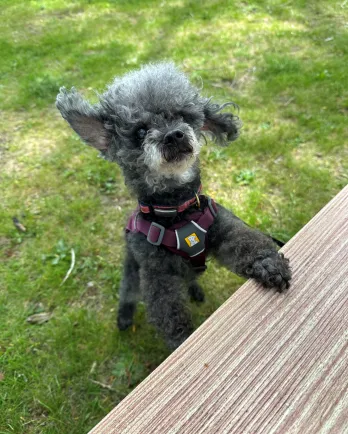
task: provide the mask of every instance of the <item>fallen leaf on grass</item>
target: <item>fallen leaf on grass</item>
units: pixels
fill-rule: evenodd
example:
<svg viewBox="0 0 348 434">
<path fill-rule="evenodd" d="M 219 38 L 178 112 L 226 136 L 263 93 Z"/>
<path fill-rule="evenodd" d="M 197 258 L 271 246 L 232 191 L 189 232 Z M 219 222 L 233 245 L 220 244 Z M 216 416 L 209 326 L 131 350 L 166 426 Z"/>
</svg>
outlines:
<svg viewBox="0 0 348 434">
<path fill-rule="evenodd" d="M 95 361 L 94 361 L 90 370 L 90 374 L 93 374 L 94 373 L 97 366 L 97 362 Z"/>
<path fill-rule="evenodd" d="M 94 380 L 90 379 L 91 382 L 102 387 L 102 388 L 107 389 L 111 391 L 115 391 L 115 389 L 110 386 L 111 385 L 105 384 L 104 383 Z"/>
<path fill-rule="evenodd" d="M 2 372 L 0 372 L 0 381 L 3 381 L 5 377 L 5 374 Z"/>
<path fill-rule="evenodd" d="M 22 232 L 26 232 L 26 229 L 24 225 L 20 223 L 18 219 L 16 218 L 18 217 L 13 217 L 13 219 L 12 220 L 15 226 L 18 230 Z"/>
<path fill-rule="evenodd" d="M 74 249 L 71 249 L 71 265 L 67 273 L 60 286 L 62 286 L 68 278 L 73 269 L 75 265 L 75 253 Z"/>
<path fill-rule="evenodd" d="M 41 313 L 35 314 L 28 317 L 26 321 L 31 324 L 42 324 L 50 320 L 52 316 L 52 313 L 47 312 L 43 312 Z"/>
</svg>

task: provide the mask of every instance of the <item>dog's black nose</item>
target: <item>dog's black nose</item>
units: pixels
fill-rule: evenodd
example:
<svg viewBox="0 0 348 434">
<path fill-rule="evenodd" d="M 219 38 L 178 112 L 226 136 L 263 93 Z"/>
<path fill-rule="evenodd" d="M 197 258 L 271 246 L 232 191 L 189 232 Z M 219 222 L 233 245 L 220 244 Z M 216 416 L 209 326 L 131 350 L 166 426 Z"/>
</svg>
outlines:
<svg viewBox="0 0 348 434">
<path fill-rule="evenodd" d="M 181 143 L 184 139 L 185 137 L 184 133 L 180 130 L 175 130 L 166 134 L 164 138 L 164 144 L 169 144 L 174 143 L 172 144 L 177 144 Z"/>
</svg>

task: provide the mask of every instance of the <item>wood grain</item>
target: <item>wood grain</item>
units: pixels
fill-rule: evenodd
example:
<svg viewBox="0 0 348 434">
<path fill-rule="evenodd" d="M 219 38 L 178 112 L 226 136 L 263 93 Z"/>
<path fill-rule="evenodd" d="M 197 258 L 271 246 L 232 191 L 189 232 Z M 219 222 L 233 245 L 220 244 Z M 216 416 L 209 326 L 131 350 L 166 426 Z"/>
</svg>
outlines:
<svg viewBox="0 0 348 434">
<path fill-rule="evenodd" d="M 348 433 L 348 187 L 346 187 L 283 248 L 284 253 L 290 258 L 294 275 L 291 288 L 285 295 L 264 290 L 254 282 L 248 281 L 223 305 L 178 349 L 169 357 L 90 432 L 94 434 L 201 433 L 338 433 Z"/>
</svg>

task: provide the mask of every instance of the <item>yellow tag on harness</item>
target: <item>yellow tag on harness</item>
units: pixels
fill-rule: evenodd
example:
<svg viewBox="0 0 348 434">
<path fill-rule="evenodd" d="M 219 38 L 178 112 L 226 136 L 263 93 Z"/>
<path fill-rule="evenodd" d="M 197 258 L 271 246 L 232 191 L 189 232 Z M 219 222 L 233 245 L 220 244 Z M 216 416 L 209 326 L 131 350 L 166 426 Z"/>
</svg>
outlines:
<svg viewBox="0 0 348 434">
<path fill-rule="evenodd" d="M 185 240 L 189 247 L 191 247 L 199 243 L 200 241 L 196 233 L 192 233 L 192 234 L 186 237 Z"/>
</svg>

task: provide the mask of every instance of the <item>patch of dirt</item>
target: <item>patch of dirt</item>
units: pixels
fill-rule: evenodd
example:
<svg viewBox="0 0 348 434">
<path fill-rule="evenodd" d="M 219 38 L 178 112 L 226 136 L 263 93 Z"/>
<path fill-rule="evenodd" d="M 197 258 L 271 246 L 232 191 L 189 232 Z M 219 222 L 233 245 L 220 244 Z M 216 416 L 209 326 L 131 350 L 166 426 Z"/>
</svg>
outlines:
<svg viewBox="0 0 348 434">
<path fill-rule="evenodd" d="M 332 153 L 330 155 L 321 153 L 316 147 L 315 144 L 307 142 L 309 143 L 303 143 L 296 148 L 292 152 L 293 158 L 300 163 L 304 163 L 309 165 L 314 166 L 319 169 L 326 169 L 330 170 L 333 176 L 340 178 L 347 178 L 347 172 L 345 168 L 345 163 L 348 157 L 348 151 L 343 151 L 340 157 Z"/>
<path fill-rule="evenodd" d="M 105 296 L 102 292 L 100 288 L 95 282 L 92 281 L 87 283 L 86 289 L 81 295 L 79 299 L 72 302 L 70 307 L 77 308 L 86 308 L 96 310 L 100 310 L 104 306 L 105 300 Z"/>
<path fill-rule="evenodd" d="M 9 247 L 11 244 L 11 240 L 9 238 L 2 236 L 0 236 L 0 249 L 3 248 Z"/>
<path fill-rule="evenodd" d="M 18 111 L 2 113 L 3 115 L 1 127 L 5 130 L 2 138 L 2 142 L 6 139 L 6 146 L 0 146 L 1 169 L 3 174 L 14 175 L 25 170 L 27 166 L 26 162 L 28 158 L 33 160 L 35 159 L 40 160 L 56 149 L 57 143 L 62 134 L 60 128 L 56 127 L 58 119 L 52 108 L 32 114 L 31 118 L 27 113 Z M 29 127 L 30 123 L 38 121 L 45 117 L 49 129 L 42 124 L 37 124 L 32 128 Z M 32 171 L 32 166 L 28 170 Z"/>
<path fill-rule="evenodd" d="M 126 209 L 131 208 L 133 204 L 134 209 L 136 205 L 136 200 L 132 200 L 131 198 L 126 198 L 120 197 L 114 198 L 106 195 L 102 195 L 101 198 L 101 204 L 104 206 L 109 206 L 114 207 L 117 211 L 121 211 L 125 208 Z"/>
</svg>

